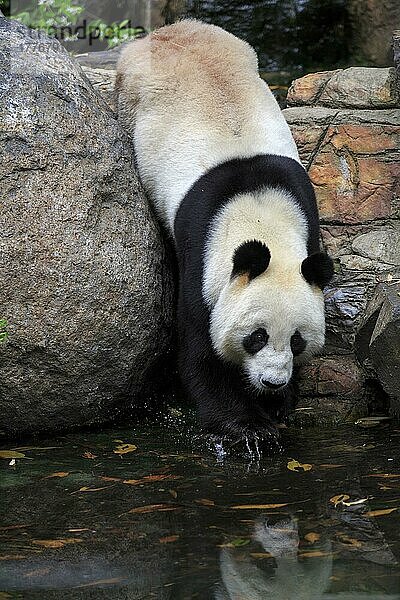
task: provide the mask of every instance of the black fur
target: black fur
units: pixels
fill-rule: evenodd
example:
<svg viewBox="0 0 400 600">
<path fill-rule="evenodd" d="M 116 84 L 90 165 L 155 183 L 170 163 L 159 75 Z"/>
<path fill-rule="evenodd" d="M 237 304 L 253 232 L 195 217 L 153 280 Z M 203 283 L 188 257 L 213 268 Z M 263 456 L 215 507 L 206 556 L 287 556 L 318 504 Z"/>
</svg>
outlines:
<svg viewBox="0 0 400 600">
<path fill-rule="evenodd" d="M 307 343 L 306 340 L 304 340 L 299 331 L 297 331 L 292 335 L 290 343 L 291 349 L 293 356 L 299 356 L 306 348 Z"/>
<path fill-rule="evenodd" d="M 210 432 L 242 437 L 250 433 L 266 437 L 277 435 L 275 424 L 286 420 L 290 411 L 294 408 L 294 388 L 292 383 L 275 392 L 267 392 L 257 395 L 246 383 L 239 368 L 223 361 L 213 350 L 209 330 L 209 310 L 202 297 L 203 257 L 209 228 L 218 211 L 236 194 L 260 190 L 264 187 L 279 188 L 290 191 L 306 218 L 308 227 L 308 254 L 319 252 L 319 221 L 314 191 L 305 170 L 293 159 L 271 155 L 260 155 L 249 158 L 231 160 L 212 169 L 195 182 L 181 203 L 175 219 L 174 229 L 179 267 L 178 327 L 179 331 L 179 366 L 183 385 L 191 397 L 196 400 L 204 429 Z"/>
<path fill-rule="evenodd" d="M 301 271 L 303 276 L 310 285 L 314 284 L 322 289 L 329 283 L 333 276 L 334 271 L 333 262 L 331 258 L 325 253 L 319 252 L 310 255 L 302 262 Z"/>
<path fill-rule="evenodd" d="M 260 328 L 247 335 L 243 340 L 243 346 L 246 351 L 247 352 L 252 355 L 258 352 L 267 344 L 269 337 L 265 329 L 264 328 Z"/>
<path fill-rule="evenodd" d="M 233 267 L 231 277 L 243 274 L 247 274 L 250 280 L 251 280 L 258 276 L 266 270 L 269 264 L 271 256 L 269 250 L 265 244 L 258 240 L 244 242 L 235 250 L 233 258 Z"/>
</svg>

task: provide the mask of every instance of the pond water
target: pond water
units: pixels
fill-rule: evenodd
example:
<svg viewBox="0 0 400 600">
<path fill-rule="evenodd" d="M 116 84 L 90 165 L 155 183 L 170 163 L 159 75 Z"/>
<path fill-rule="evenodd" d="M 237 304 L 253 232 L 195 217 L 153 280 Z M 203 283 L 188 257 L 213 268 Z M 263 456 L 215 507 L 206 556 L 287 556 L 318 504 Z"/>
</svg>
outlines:
<svg viewBox="0 0 400 600">
<path fill-rule="evenodd" d="M 394 424 L 367 431 L 348 426 L 337 430 L 285 430 L 283 434 L 284 452 L 261 459 L 214 455 L 192 433 L 182 436 L 175 427 L 166 425 L 141 428 L 111 429 L 96 433 L 78 433 L 42 440 L 28 447 L 13 448 L 26 456 L 17 459 L 1 458 L 0 599 L 140 599 L 175 600 L 198 599 L 233 600 L 288 599 L 400 599 L 400 429 Z"/>
</svg>

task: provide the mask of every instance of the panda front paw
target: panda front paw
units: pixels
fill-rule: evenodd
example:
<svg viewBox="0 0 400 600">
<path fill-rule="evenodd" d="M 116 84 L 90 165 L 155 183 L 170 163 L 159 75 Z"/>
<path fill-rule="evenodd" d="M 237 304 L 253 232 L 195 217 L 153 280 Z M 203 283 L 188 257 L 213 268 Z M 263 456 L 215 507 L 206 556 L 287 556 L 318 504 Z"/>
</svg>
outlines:
<svg viewBox="0 0 400 600">
<path fill-rule="evenodd" d="M 214 433 L 210 435 L 211 447 L 220 455 L 230 454 L 245 455 L 256 458 L 260 458 L 263 453 L 268 454 L 281 452 L 283 448 L 281 444 L 279 431 L 272 420 L 259 425 L 250 425 L 247 423 L 234 422 L 226 423 L 219 434 Z"/>
</svg>

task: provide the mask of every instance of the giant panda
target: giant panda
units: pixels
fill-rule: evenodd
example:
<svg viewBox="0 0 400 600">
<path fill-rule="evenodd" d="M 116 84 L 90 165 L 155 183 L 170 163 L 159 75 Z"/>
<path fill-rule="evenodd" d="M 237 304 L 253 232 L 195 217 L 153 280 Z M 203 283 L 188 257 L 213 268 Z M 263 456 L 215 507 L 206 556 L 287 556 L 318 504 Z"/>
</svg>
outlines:
<svg viewBox="0 0 400 600">
<path fill-rule="evenodd" d="M 178 330 L 179 336 L 179 369 L 184 388 L 196 403 L 204 431 L 234 439 L 274 439 L 277 435 L 276 425 L 285 421 L 294 404 L 293 368 L 323 348 L 325 330 L 323 289 L 333 275 L 332 261 L 319 247 L 319 220 L 314 192 L 306 171 L 301 165 L 295 143 L 279 107 L 267 85 L 259 76 L 257 56 L 251 46 L 221 28 L 194 20 L 183 20 L 155 31 L 146 37 L 132 42 L 122 51 L 117 68 L 118 111 L 120 121 L 132 136 L 139 175 L 160 220 L 173 238 L 179 266 Z"/>
</svg>

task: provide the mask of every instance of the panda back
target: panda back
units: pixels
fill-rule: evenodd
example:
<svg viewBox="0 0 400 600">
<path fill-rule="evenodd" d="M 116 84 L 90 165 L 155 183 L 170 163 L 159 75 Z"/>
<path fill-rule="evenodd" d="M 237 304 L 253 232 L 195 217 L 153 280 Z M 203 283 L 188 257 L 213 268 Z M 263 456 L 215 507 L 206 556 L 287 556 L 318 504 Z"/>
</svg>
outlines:
<svg viewBox="0 0 400 600">
<path fill-rule="evenodd" d="M 185 20 L 158 30 L 141 40 L 134 41 L 124 49 L 118 65 L 117 75 L 119 95 L 120 116 L 133 135 L 139 173 L 160 217 L 172 233 L 177 211 L 185 195 L 195 182 L 212 168 L 231 159 L 267 154 L 286 156 L 299 161 L 297 150 L 288 126 L 269 88 L 259 77 L 256 53 L 248 44 L 218 27 L 191 20 Z"/>
</svg>

